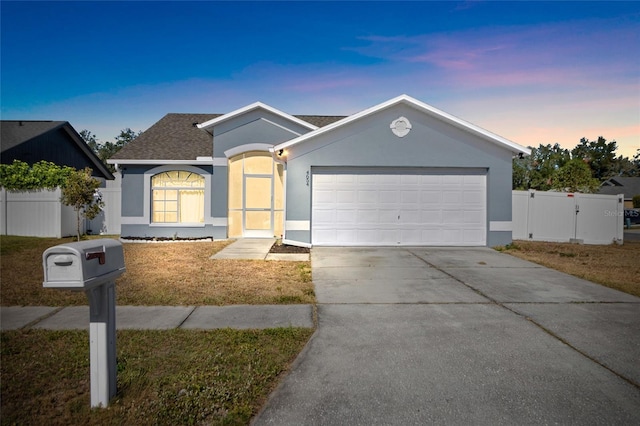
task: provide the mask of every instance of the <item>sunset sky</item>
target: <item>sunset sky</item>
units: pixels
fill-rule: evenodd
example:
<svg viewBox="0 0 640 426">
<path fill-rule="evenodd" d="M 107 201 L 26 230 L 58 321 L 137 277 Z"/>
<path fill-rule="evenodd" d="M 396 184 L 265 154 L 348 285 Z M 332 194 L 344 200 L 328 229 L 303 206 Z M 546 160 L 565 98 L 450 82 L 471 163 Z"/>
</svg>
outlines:
<svg viewBox="0 0 640 426">
<path fill-rule="evenodd" d="M 618 141 L 618 154 L 632 156 L 640 146 L 640 2 L 427 2 L 80 2 L 1 2 L 1 119 L 68 120 L 77 130 L 88 129 L 102 141 L 112 140 L 125 127 L 143 131 L 169 112 L 226 113 L 258 100 L 291 114 L 349 115 L 404 93 L 528 147 L 555 142 L 572 149 L 583 136 L 593 141 L 599 136 Z"/>
</svg>

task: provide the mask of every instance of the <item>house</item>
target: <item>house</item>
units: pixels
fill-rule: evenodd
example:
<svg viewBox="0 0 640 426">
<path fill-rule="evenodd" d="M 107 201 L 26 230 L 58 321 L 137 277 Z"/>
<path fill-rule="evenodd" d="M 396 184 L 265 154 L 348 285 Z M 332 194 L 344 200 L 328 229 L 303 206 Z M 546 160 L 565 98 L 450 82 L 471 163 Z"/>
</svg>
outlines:
<svg viewBox="0 0 640 426">
<path fill-rule="evenodd" d="M 122 173 L 122 201 L 121 236 L 126 237 L 191 237 L 210 236 L 217 239 L 251 237 L 282 237 L 285 243 L 302 246 L 323 245 L 416 245 L 483 246 L 503 245 L 511 241 L 511 176 L 513 155 L 530 154 L 528 149 L 406 95 L 402 95 L 348 117 L 294 116 L 259 102 L 223 115 L 193 114 L 168 114 L 110 159 Z"/>
<path fill-rule="evenodd" d="M 101 180 L 104 192 L 120 192 L 110 188 L 114 180 L 114 176 L 107 167 L 93 152 L 68 121 L 57 121 L 1 120 L 0 131 L 1 163 L 10 164 L 16 159 L 31 165 L 43 160 L 62 166 L 69 166 L 77 169 L 92 168 L 94 178 Z M 59 238 L 76 234 L 76 214 L 73 208 L 60 203 L 61 189 L 39 191 L 15 192 L 0 188 L 0 234 Z M 103 198 L 107 205 L 102 213 L 90 223 L 83 223 L 83 231 L 94 229 L 99 232 L 105 229 L 104 223 L 107 219 L 115 223 L 115 215 L 106 211 L 110 208 L 119 208 L 119 194 L 117 200 L 109 193 L 107 199 Z M 118 227 L 110 232 L 117 233 Z"/>
<path fill-rule="evenodd" d="M 105 165 L 95 154 L 71 125 L 68 121 L 38 121 L 16 120 L 1 120 L 0 128 L 1 161 L 5 164 L 10 164 L 15 160 L 19 160 L 31 165 L 43 160 L 62 166 L 69 166 L 78 169 L 89 167 L 93 170 L 93 176 L 105 180 L 113 180 L 114 176 Z"/>
<path fill-rule="evenodd" d="M 624 206 L 627 210 L 633 208 L 633 197 L 639 195 L 640 195 L 640 177 L 620 177 L 616 176 L 608 179 L 602 183 L 598 193 L 611 195 L 624 194 Z"/>
</svg>

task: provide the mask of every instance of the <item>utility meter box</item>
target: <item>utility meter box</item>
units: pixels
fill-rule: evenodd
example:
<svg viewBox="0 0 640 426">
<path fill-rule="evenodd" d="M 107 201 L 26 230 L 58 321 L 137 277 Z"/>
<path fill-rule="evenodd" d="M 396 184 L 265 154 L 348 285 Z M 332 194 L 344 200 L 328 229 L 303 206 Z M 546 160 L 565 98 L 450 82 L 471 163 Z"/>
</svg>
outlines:
<svg viewBox="0 0 640 426">
<path fill-rule="evenodd" d="M 43 254 L 43 260 L 44 278 L 43 287 L 50 288 L 85 291 L 114 280 L 125 272 L 125 265 L 122 244 L 114 239 L 97 239 L 58 245 L 47 249 Z"/>
</svg>

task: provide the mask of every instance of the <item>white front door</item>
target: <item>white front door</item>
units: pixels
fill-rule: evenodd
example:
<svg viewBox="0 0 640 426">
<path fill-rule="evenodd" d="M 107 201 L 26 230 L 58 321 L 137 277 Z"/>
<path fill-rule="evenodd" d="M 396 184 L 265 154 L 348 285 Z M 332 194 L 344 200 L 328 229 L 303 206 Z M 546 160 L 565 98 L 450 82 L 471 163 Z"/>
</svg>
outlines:
<svg viewBox="0 0 640 426">
<path fill-rule="evenodd" d="M 346 169 L 342 171 L 333 170 L 326 173 L 314 173 L 312 180 L 312 245 L 403 245 L 486 246 L 486 175 L 478 174 L 426 170 L 422 172 L 382 169 L 378 172 L 367 169 L 365 173 Z"/>
</svg>

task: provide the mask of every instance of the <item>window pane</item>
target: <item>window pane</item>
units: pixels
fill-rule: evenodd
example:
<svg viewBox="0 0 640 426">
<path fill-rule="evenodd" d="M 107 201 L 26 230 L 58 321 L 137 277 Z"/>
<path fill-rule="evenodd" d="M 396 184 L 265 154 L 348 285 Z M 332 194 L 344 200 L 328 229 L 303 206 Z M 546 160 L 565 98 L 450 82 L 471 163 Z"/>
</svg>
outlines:
<svg viewBox="0 0 640 426">
<path fill-rule="evenodd" d="M 180 222 L 185 223 L 204 223 L 204 190 L 184 190 L 180 192 Z"/>
<path fill-rule="evenodd" d="M 254 154 L 246 154 L 244 164 L 244 174 L 273 174 L 273 165 L 274 161 L 269 153 L 256 153 Z"/>
</svg>

